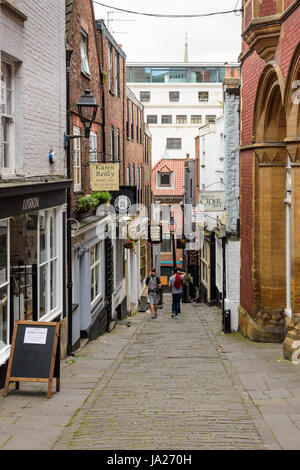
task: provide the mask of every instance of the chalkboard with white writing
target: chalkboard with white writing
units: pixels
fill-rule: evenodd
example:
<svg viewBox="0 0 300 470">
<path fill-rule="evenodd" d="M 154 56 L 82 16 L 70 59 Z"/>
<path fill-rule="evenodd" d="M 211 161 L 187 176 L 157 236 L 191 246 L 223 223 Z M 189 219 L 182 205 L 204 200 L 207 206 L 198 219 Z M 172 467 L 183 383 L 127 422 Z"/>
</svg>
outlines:
<svg viewBox="0 0 300 470">
<path fill-rule="evenodd" d="M 52 381 L 54 376 L 56 379 L 56 390 L 59 390 L 60 367 L 59 366 L 60 359 L 59 354 L 59 323 L 55 322 L 44 322 L 16 321 L 14 329 L 10 357 L 8 366 L 4 394 L 7 397 L 9 382 L 16 382 L 16 388 L 19 389 L 19 382 L 23 381 L 34 382 L 48 382 L 48 389 L 47 398 L 51 398 Z"/>
</svg>

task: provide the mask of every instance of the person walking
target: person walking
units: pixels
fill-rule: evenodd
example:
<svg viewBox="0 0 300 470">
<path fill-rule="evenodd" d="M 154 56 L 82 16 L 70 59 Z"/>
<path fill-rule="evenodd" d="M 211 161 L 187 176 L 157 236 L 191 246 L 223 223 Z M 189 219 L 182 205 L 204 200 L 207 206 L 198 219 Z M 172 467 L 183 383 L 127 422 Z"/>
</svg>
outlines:
<svg viewBox="0 0 300 470">
<path fill-rule="evenodd" d="M 158 298 L 159 297 L 158 290 L 161 286 L 161 282 L 160 278 L 156 273 L 156 269 L 152 267 L 151 274 L 147 277 L 146 282 L 147 287 L 148 285 L 148 296 L 152 317 L 150 318 L 154 319 L 157 318 Z"/>
<path fill-rule="evenodd" d="M 169 281 L 169 285 L 172 289 L 172 313 L 171 317 L 174 318 L 178 318 L 178 314 L 180 313 L 180 303 L 183 293 L 183 281 L 185 274 L 176 268 L 173 269 L 174 275 L 170 277 Z"/>
</svg>

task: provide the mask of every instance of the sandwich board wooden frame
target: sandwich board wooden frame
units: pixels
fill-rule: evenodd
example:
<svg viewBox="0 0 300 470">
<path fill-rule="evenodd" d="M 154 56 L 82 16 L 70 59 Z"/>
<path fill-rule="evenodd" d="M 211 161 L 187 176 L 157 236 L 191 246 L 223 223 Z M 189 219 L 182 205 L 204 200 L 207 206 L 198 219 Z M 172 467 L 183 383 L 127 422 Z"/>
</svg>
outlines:
<svg viewBox="0 0 300 470">
<path fill-rule="evenodd" d="M 4 392 L 4 397 L 6 397 L 8 393 L 9 383 L 12 382 L 16 382 L 16 390 L 19 390 L 19 382 L 48 382 L 47 399 L 51 398 L 53 377 L 55 371 L 56 385 L 56 391 L 60 391 L 60 369 L 59 338 L 59 334 L 60 322 L 49 322 L 27 321 L 16 321 L 14 328 L 12 341 L 10 355 L 6 377 Z M 26 377 L 18 376 L 20 377 L 11 376 L 11 372 L 13 364 L 15 351 L 16 347 L 16 341 L 18 330 L 19 325 L 23 325 L 35 327 L 41 326 L 48 327 L 55 327 L 53 345 L 51 353 L 51 359 L 49 373 L 49 378 L 30 377 Z"/>
</svg>

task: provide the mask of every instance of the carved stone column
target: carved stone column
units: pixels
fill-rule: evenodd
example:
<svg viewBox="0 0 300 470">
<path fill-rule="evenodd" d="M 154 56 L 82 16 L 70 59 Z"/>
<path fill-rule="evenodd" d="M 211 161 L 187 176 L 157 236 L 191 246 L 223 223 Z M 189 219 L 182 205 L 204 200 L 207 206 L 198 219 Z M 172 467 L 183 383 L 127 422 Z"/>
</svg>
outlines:
<svg viewBox="0 0 300 470">
<path fill-rule="evenodd" d="M 256 340 L 266 342 L 281 342 L 285 339 L 284 316 L 284 311 L 286 299 L 285 242 L 285 206 L 284 201 L 285 197 L 286 165 L 286 148 L 282 145 L 262 144 L 261 147 L 255 149 L 256 165 L 256 176 L 254 210 L 255 215 L 254 242 L 254 300 L 255 304 L 254 311 L 254 321 L 258 327 Z"/>
</svg>

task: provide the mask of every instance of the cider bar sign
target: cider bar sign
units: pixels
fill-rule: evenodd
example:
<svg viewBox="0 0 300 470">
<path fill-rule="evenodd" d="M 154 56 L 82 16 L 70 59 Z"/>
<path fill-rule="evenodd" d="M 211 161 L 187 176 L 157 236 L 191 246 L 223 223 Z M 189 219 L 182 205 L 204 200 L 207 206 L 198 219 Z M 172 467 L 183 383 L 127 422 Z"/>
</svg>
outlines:
<svg viewBox="0 0 300 470">
<path fill-rule="evenodd" d="M 203 208 L 203 212 L 223 212 L 225 204 L 224 203 L 224 191 L 201 191 L 200 194 L 200 198 L 199 203 Z"/>
<path fill-rule="evenodd" d="M 102 163 L 98 164 L 94 163 L 95 164 L 91 164 L 91 177 L 92 191 L 119 191 L 119 163 Z"/>
</svg>

